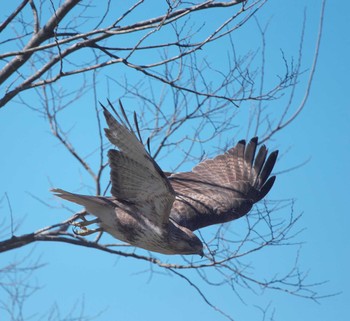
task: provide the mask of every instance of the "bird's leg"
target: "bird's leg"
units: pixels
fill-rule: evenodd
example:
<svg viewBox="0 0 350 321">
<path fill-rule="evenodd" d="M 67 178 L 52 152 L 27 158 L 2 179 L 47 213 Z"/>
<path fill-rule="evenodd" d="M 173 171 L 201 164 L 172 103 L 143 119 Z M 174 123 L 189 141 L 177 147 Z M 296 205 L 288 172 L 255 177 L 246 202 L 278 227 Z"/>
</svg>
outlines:
<svg viewBox="0 0 350 321">
<path fill-rule="evenodd" d="M 89 229 L 84 226 L 78 228 L 80 228 L 80 230 L 76 229 L 73 229 L 74 234 L 78 235 L 79 236 L 85 236 L 93 234 L 99 232 L 103 232 L 103 229 L 101 227 L 94 229 Z"/>
<path fill-rule="evenodd" d="M 82 220 L 84 221 L 78 222 L 74 222 L 76 221 L 71 222 L 71 225 L 81 228 L 85 227 L 92 224 L 98 223 L 101 221 L 97 218 L 89 221 L 84 217 L 82 217 Z"/>
<path fill-rule="evenodd" d="M 97 218 L 89 221 L 83 216 L 81 217 L 82 221 L 80 222 L 76 222 L 74 221 L 70 224 L 77 228 L 73 229 L 74 234 L 81 236 L 86 236 L 94 233 L 103 231 L 104 230 L 100 227 L 95 229 L 90 229 L 86 227 L 89 226 L 89 225 L 98 223 L 101 221 Z"/>
<path fill-rule="evenodd" d="M 73 222 L 74 222 L 79 219 L 83 220 L 87 220 L 85 218 L 85 216 L 89 214 L 86 210 L 82 210 L 82 211 L 76 213 L 68 220 L 70 224 Z"/>
</svg>

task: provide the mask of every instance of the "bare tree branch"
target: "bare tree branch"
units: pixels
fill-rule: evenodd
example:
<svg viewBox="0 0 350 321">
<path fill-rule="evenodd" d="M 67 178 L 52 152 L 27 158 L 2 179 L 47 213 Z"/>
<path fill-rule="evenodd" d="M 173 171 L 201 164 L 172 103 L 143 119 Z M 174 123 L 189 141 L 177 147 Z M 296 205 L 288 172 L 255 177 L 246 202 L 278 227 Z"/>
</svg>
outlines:
<svg viewBox="0 0 350 321">
<path fill-rule="evenodd" d="M 34 53 L 44 51 L 56 47 L 58 51 L 46 64 L 36 69 L 35 73 L 27 77 L 20 73 L 20 77 L 26 79 L 12 90 L 7 89 L 6 92 L 0 100 L 0 107 L 2 107 L 22 91 L 55 82 L 60 78 L 92 70 L 113 64 L 121 62 L 133 69 L 140 71 L 161 81 L 166 79 L 146 70 L 157 66 L 157 64 L 152 64 L 147 67 L 145 64 L 140 65 L 130 62 L 129 59 L 139 48 L 144 39 L 161 28 L 199 10 L 206 10 L 216 8 L 227 8 L 245 2 L 241 0 L 225 2 L 206 1 L 190 7 L 173 10 L 168 11 L 166 15 L 135 23 L 131 25 L 123 26 L 118 25 L 129 13 L 142 3 L 142 1 L 138 2 L 122 15 L 111 25 L 106 28 L 83 33 L 76 31 L 72 33 L 59 33 L 56 29 L 67 14 L 80 2 L 76 0 L 67 0 L 55 12 L 42 28 L 35 32 L 36 26 L 30 40 L 21 51 L 11 52 L 0 55 L 0 59 L 15 56 L 12 60 L 8 62 L 0 72 L 0 85 L 8 79 L 16 72 L 31 58 Z M 143 30 L 152 29 L 148 35 L 142 36 L 130 50 L 126 57 L 122 57 L 80 69 L 68 71 L 63 71 L 62 62 L 70 55 L 85 48 L 98 49 L 102 49 L 97 43 L 110 37 L 143 31 Z M 252 10 L 261 0 L 258 0 L 247 7 L 243 6 L 241 10 L 234 16 L 224 23 L 206 39 L 198 44 L 192 44 L 193 49 L 181 55 L 191 54 L 191 52 L 199 50 L 207 43 L 216 39 L 219 32 L 233 20 L 241 14 L 248 10 Z M 54 67 L 57 63 L 61 64 L 59 71 L 53 78 L 34 82 L 37 80 Z M 228 32 L 231 32 L 246 22 L 255 10 Z M 74 43 L 63 50 L 63 46 L 75 41 L 79 41 Z M 44 42 L 50 40 L 54 40 L 52 43 L 40 46 Z M 178 60 L 179 56 L 175 56 L 171 60 Z M 162 45 L 162 47 L 169 47 L 168 43 Z M 177 84 L 169 82 L 173 87 Z M 169 62 L 164 61 L 160 64 L 164 64 Z M 181 88 L 185 91 L 189 88 Z M 59 37 L 65 38 L 60 41 Z M 181 45 L 180 42 L 175 45 Z"/>
<path fill-rule="evenodd" d="M 81 182 L 83 187 L 93 183 L 93 193 L 99 195 L 107 193 L 110 184 L 102 177 L 108 167 L 105 155 L 109 145 L 104 136 L 98 101 L 103 99 L 98 88 L 102 78 L 106 85 L 110 100 L 121 98 L 132 103 L 126 111 L 127 116 L 136 112 L 138 123 L 137 131 L 151 154 L 160 163 L 174 155 L 179 159 L 164 170 L 181 170 L 230 147 L 243 132 L 262 136 L 263 143 L 291 124 L 306 106 L 318 60 L 326 0 L 322 4 L 319 28 L 314 56 L 301 103 L 295 104 L 295 92 L 303 73 L 303 41 L 307 21 L 305 16 L 300 38 L 300 46 L 296 64 L 282 53 L 281 62 L 285 70 L 268 89 L 266 79 L 269 71 L 266 50 L 268 43 L 265 38 L 268 28 L 255 18 L 258 32 L 261 38 L 261 47 L 239 55 L 233 33 L 257 16 L 258 11 L 267 1 L 204 1 L 195 4 L 183 1 L 165 1 L 163 14 L 134 22 L 131 15 L 146 6 L 146 1 L 136 1 L 126 9 L 112 14 L 112 2 L 108 1 L 102 13 L 90 21 L 84 20 L 79 13 L 91 10 L 90 5 L 70 0 L 65 0 L 56 11 L 51 0 L 49 4 L 54 13 L 44 22 L 41 10 L 48 9 L 46 2 L 24 1 L 5 19 L 0 28 L 8 37 L 3 43 L 8 51 L 0 54 L 0 59 L 6 63 L 0 73 L 0 81 L 3 89 L 0 100 L 0 108 L 14 99 L 45 119 L 53 137 L 88 176 L 89 182 Z M 317 301 L 329 295 L 318 294 L 319 283 L 308 283 L 308 274 L 299 269 L 299 250 L 295 251 L 295 262 L 284 271 L 275 271 L 275 275 L 261 275 L 250 259 L 253 255 L 275 247 L 300 247 L 298 224 L 301 214 L 294 214 L 294 200 L 266 201 L 258 205 L 248 216 L 231 224 L 241 224 L 241 229 L 231 229 L 228 223 L 198 232 L 206 248 L 205 258 L 173 257 L 165 262 L 153 253 L 147 253 L 123 243 L 113 243 L 104 232 L 93 239 L 74 234 L 74 222 L 85 219 L 86 212 L 80 212 L 65 220 L 25 234 L 18 234 L 17 222 L 7 194 L 0 201 L 7 200 L 10 222 L 1 229 L 0 253 L 7 252 L 41 242 L 57 242 L 95 249 L 109 254 L 145 262 L 150 275 L 159 270 L 179 277 L 195 290 L 208 306 L 232 321 L 232 316 L 211 301 L 201 285 L 214 287 L 227 286 L 244 302 L 242 291 L 247 289 L 255 293 L 271 290 Z M 96 140 L 86 152 L 70 136 L 72 129 L 59 117 L 63 111 L 70 112 L 70 106 L 77 104 L 88 93 L 96 120 Z M 227 68 L 218 68 L 210 57 L 205 57 L 202 53 L 210 44 L 224 40 L 227 47 Z M 202 22 L 198 25 L 191 23 L 194 14 L 220 8 L 226 10 L 234 8 L 228 17 L 215 21 L 208 27 Z M 271 111 L 265 104 L 278 101 L 284 97 L 288 97 L 278 110 Z M 38 100 L 26 100 L 24 91 L 31 89 Z M 107 66 L 118 66 L 117 72 L 101 75 Z M 9 25 L 22 27 L 24 32 L 10 33 Z M 50 204 L 31 190 L 30 195 L 45 205 Z M 78 80 L 65 87 L 64 80 L 74 76 Z M 20 307 L 26 296 L 21 301 L 6 289 Z M 246 118 L 238 118 L 247 111 L 246 105 L 252 107 Z M 191 278 L 193 271 L 197 272 L 200 283 Z M 60 203 L 60 210 L 70 212 L 69 208 Z M 25 9 L 30 9 L 30 19 L 26 20 Z M 260 309 L 265 320 L 267 309 Z M 0 308 L 5 308 L 5 303 L 0 301 Z M 248 124 L 242 124 L 241 119 L 246 119 Z M 138 78 L 128 76 L 134 72 Z M 41 265 L 34 262 L 33 267 Z"/>
</svg>

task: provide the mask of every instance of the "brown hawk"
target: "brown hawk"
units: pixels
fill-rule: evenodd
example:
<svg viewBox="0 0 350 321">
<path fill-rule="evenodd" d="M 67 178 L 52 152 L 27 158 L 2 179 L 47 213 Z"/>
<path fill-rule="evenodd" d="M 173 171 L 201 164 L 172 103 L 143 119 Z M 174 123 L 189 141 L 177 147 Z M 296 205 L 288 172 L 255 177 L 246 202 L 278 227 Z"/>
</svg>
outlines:
<svg viewBox="0 0 350 321">
<path fill-rule="evenodd" d="M 59 197 L 84 206 L 87 212 L 97 217 L 100 229 L 123 241 L 140 248 L 165 254 L 203 254 L 203 244 L 192 231 L 209 225 L 222 223 L 236 219 L 248 213 L 254 203 L 262 199 L 270 191 L 276 177 L 269 177 L 274 166 L 278 152 L 272 152 L 266 160 L 267 150 L 265 146 L 261 146 L 255 158 L 258 140 L 254 137 L 247 146 L 243 140 L 223 154 L 200 163 L 190 172 L 165 174 L 145 149 L 134 133 L 122 123 L 114 118 L 108 110 L 104 108 L 104 114 L 109 128 L 105 129 L 106 136 L 119 150 L 109 150 L 108 154 L 111 171 L 112 197 L 89 196 L 70 193 L 60 189 L 51 190 Z M 89 222 L 82 222 L 79 226 L 85 229 Z"/>
</svg>

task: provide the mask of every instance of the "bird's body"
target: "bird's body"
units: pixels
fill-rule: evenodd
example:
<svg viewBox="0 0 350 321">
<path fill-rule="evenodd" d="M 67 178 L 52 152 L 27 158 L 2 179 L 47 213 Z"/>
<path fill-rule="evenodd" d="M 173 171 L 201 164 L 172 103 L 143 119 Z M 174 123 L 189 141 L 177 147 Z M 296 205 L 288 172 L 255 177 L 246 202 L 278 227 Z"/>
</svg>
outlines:
<svg viewBox="0 0 350 321">
<path fill-rule="evenodd" d="M 87 212 L 95 216 L 99 219 L 99 225 L 103 230 L 119 240 L 144 249 L 165 254 L 202 254 L 202 243 L 191 231 L 183 227 L 179 227 L 176 223 L 169 219 L 168 223 L 161 226 L 155 224 L 144 215 L 136 210 L 132 205 L 125 204 L 112 197 L 106 197 L 90 196 L 71 193 L 60 189 L 51 190 L 58 196 L 67 200 L 84 206 Z"/>
<path fill-rule="evenodd" d="M 165 174 L 153 159 L 146 151 L 143 145 L 137 138 L 125 125 L 117 121 L 105 108 L 104 113 L 109 127 L 106 131 L 106 135 L 110 142 L 120 149 L 108 151 L 109 162 L 111 169 L 112 197 L 89 196 L 70 193 L 60 189 L 52 190 L 57 196 L 85 207 L 87 212 L 97 217 L 100 228 L 120 240 L 144 249 L 165 254 L 203 254 L 203 245 L 200 240 L 192 231 L 209 225 L 223 223 L 240 217 L 248 213 L 254 203 L 262 199 L 270 191 L 276 177 L 269 177 L 277 157 L 277 152 L 272 152 L 266 160 L 267 150 L 263 145 L 256 156 L 257 138 L 253 138 L 246 147 L 245 141 L 241 141 L 227 152 L 212 159 L 205 160 L 199 164 L 190 172 L 171 174 Z"/>
</svg>

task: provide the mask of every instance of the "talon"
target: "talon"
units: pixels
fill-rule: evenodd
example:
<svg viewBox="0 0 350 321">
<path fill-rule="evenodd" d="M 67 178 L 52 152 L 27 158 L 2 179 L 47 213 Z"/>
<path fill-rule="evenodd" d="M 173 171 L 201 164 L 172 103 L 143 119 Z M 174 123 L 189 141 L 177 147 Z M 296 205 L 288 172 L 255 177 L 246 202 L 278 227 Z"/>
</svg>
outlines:
<svg viewBox="0 0 350 321">
<path fill-rule="evenodd" d="M 89 229 L 84 226 L 79 226 L 78 224 L 80 223 L 77 223 L 77 226 L 76 224 L 74 229 L 73 227 L 73 233 L 76 235 L 81 236 L 85 236 L 93 234 L 99 232 L 103 231 L 103 229 L 99 227 L 100 228 L 93 229 Z"/>
<path fill-rule="evenodd" d="M 79 222 L 73 221 L 69 223 L 72 225 L 83 229 L 85 227 L 89 225 L 98 223 L 101 221 L 98 219 L 97 218 L 89 221 L 84 217 L 83 216 L 83 221 Z"/>
</svg>

